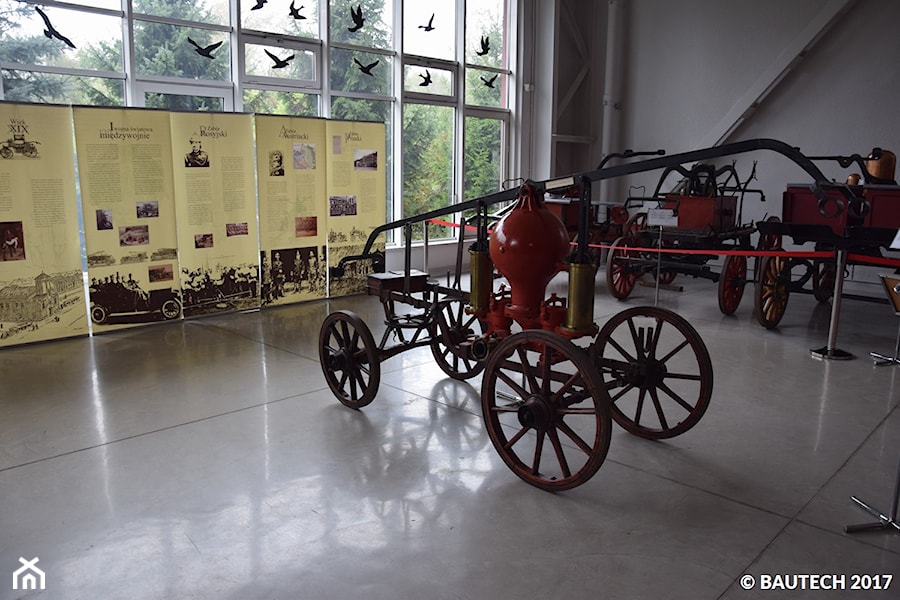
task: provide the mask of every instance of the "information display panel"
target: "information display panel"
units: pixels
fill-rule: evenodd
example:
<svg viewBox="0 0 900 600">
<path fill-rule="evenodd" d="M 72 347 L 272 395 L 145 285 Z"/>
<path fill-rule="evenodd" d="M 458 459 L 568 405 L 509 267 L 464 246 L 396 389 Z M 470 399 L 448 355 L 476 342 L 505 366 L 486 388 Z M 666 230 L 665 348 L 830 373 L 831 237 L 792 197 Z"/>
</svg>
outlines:
<svg viewBox="0 0 900 600">
<path fill-rule="evenodd" d="M 178 264 L 170 123 L 168 111 L 79 107 L 74 109 L 74 117 L 89 285 L 89 312 L 94 332 L 182 318 L 182 295 Z"/>
<path fill-rule="evenodd" d="M 89 329 L 86 315 L 76 190 L 71 108 L 45 105 L 32 105 L 0 102 L 0 118 L 3 134 L 0 138 L 0 347 L 88 334 Z"/>
<path fill-rule="evenodd" d="M 327 143 L 328 261 L 329 267 L 337 266 L 342 257 L 360 254 L 369 235 L 375 228 L 386 223 L 386 205 L 385 127 L 383 123 L 344 121 L 327 121 Z M 385 243 L 383 234 L 372 250 L 381 253 L 379 264 L 373 265 L 371 261 L 352 261 L 340 274 L 330 270 L 329 295 L 333 297 L 365 292 L 366 275 L 374 270 L 383 270 Z"/>
<path fill-rule="evenodd" d="M 170 116 L 178 240 L 185 317 L 249 309 L 259 306 L 259 257 L 255 171 L 254 125 L 252 115 L 213 113 L 174 113 Z"/>
<path fill-rule="evenodd" d="M 263 306 L 284 304 L 324 298 L 326 294 L 326 223 L 327 213 L 325 148 L 326 120 L 319 119 L 256 115 L 256 131 L 260 243 L 261 285 L 260 299 Z"/>
</svg>

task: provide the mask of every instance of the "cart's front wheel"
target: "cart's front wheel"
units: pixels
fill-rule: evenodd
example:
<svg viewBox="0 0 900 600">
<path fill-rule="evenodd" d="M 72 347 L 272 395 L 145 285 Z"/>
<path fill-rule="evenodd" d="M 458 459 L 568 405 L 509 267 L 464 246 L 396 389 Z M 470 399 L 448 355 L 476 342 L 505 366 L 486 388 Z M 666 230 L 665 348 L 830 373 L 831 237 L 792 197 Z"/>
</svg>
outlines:
<svg viewBox="0 0 900 600">
<path fill-rule="evenodd" d="M 608 253 L 606 271 L 607 286 L 611 294 L 618 299 L 624 299 L 628 297 L 634 288 L 637 279 L 637 275 L 631 262 L 636 253 L 628 248 L 628 241 L 634 238 L 626 237 L 620 237 L 614 241 Z"/>
<path fill-rule="evenodd" d="M 755 291 L 755 304 L 754 311 L 760 324 L 769 329 L 776 327 L 785 313 L 789 297 L 789 288 L 791 272 L 788 258 L 781 256 L 764 256 L 760 262 L 760 270 Z"/>
<path fill-rule="evenodd" d="M 712 394 L 713 372 L 709 352 L 696 330 L 682 317 L 668 310 L 656 307 L 635 307 L 614 315 L 601 329 L 590 349 L 591 360 L 598 370 L 611 397 L 611 417 L 629 433 L 649 439 L 665 439 L 680 435 L 695 425 L 706 411 Z"/>
<path fill-rule="evenodd" d="M 370 331 L 361 318 L 351 311 L 339 311 L 329 315 L 321 326 L 319 340 L 319 354 L 321 367 L 330 388 L 341 403 L 353 409 L 358 409 L 367 405 L 375 398 L 380 382 L 380 364 L 377 347 Z"/>
<path fill-rule="evenodd" d="M 487 364 L 482 387 L 482 408 L 488 434 L 495 448 L 509 468 L 524 481 L 547 491 L 568 490 L 584 483 L 599 469 L 607 454 L 611 435 L 609 397 L 585 351 L 557 334 L 541 330 L 527 330 L 507 337 L 497 346 Z"/>
<path fill-rule="evenodd" d="M 818 259 L 814 261 L 815 272 L 813 275 L 813 293 L 816 300 L 821 303 L 828 302 L 833 295 L 835 280 L 835 265 L 833 260 L 822 260 Z"/>
<path fill-rule="evenodd" d="M 474 315 L 465 314 L 465 304 L 458 300 L 442 303 L 437 319 L 437 330 L 432 340 L 431 347 L 432 353 L 438 365 L 446 374 L 455 379 L 463 380 L 471 378 L 479 374 L 484 369 L 484 364 L 470 356 L 467 345 L 474 337 L 482 333 L 483 329 L 480 320 Z"/>
<path fill-rule="evenodd" d="M 745 256 L 728 255 L 724 262 L 718 285 L 718 302 L 720 310 L 724 315 L 731 315 L 736 311 L 741 301 L 747 279 L 747 261 Z"/>
</svg>

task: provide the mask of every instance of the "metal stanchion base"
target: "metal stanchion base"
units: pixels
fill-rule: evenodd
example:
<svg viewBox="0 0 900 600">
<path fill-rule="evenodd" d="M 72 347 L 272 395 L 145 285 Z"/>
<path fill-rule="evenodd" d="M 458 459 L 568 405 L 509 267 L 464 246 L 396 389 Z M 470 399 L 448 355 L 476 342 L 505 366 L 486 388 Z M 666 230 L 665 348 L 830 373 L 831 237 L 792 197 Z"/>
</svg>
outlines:
<svg viewBox="0 0 900 600">
<path fill-rule="evenodd" d="M 880 530 L 892 528 L 897 532 L 900 532 L 900 524 L 896 520 L 896 514 L 889 517 L 870 506 L 855 496 L 850 499 L 866 512 L 880 520 L 876 522 L 845 526 L 845 532 L 850 533 L 855 533 L 874 530 Z"/>
<path fill-rule="evenodd" d="M 830 348 L 826 346 L 818 349 L 811 349 L 810 352 L 812 358 L 824 360 L 848 360 L 856 358 L 853 354 L 836 348 Z"/>
<path fill-rule="evenodd" d="M 885 355 L 875 352 L 870 352 L 870 356 L 873 360 L 875 366 L 882 366 L 891 364 L 895 365 L 900 364 L 900 358 L 893 356 L 894 357 Z"/>
</svg>

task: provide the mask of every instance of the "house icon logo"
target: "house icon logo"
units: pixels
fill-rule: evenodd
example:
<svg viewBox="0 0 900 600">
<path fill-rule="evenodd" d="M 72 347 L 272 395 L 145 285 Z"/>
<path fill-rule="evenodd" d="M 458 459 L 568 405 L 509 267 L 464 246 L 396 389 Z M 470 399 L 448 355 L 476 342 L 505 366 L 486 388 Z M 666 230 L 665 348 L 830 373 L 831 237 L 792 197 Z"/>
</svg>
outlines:
<svg viewBox="0 0 900 600">
<path fill-rule="evenodd" d="M 22 566 L 13 573 L 13 590 L 45 590 L 45 575 L 44 571 L 34 565 L 40 560 L 36 557 L 29 561 L 20 556 L 19 561 Z"/>
</svg>

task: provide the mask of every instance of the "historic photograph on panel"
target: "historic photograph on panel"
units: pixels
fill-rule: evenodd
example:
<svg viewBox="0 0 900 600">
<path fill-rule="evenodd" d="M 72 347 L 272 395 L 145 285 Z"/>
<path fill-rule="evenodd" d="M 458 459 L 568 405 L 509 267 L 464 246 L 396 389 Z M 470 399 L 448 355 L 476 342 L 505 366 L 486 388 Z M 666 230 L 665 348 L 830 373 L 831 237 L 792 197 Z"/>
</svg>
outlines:
<svg viewBox="0 0 900 600">
<path fill-rule="evenodd" d="M 151 322 L 155 320 L 169 320 L 179 318 L 182 313 L 181 294 L 174 288 L 147 290 L 143 289 L 130 273 L 117 273 L 103 277 L 92 277 L 89 288 L 90 308 L 91 320 L 97 325 Z"/>
<path fill-rule="evenodd" d="M 295 237 L 314 237 L 318 235 L 317 226 L 317 217 L 313 216 L 311 217 L 295 217 Z"/>
<path fill-rule="evenodd" d="M 203 234 L 194 234 L 194 244 L 196 249 L 207 248 L 213 248 L 213 233 L 205 233 Z"/>
<path fill-rule="evenodd" d="M 230 223 L 226 224 L 226 237 L 239 236 L 244 236 L 248 235 L 249 231 L 248 222 L 243 222 L 241 223 Z"/>
<path fill-rule="evenodd" d="M 209 156 L 202 148 L 202 143 L 198 135 L 195 133 L 190 139 L 191 151 L 185 155 L 184 159 L 185 167 L 209 167 Z"/>
<path fill-rule="evenodd" d="M 149 227 L 146 225 L 136 225 L 132 226 L 127 226 L 119 227 L 119 238 L 120 246 L 125 247 L 125 246 L 146 245 L 150 244 L 149 233 Z"/>
<path fill-rule="evenodd" d="M 25 260 L 26 256 L 25 251 L 25 247 L 23 223 L 20 221 L 12 222 L 0 222 L 0 240 L 2 240 L 2 252 L 0 252 L 0 260 L 9 261 Z"/>
<path fill-rule="evenodd" d="M 285 173 L 284 168 L 284 160 L 283 153 L 279 150 L 269 152 L 269 176 L 284 176 Z"/>
<path fill-rule="evenodd" d="M 288 301 L 295 296 L 300 300 L 303 294 L 325 295 L 325 246 L 304 247 L 272 250 L 267 257 L 264 251 L 261 256 L 263 268 L 262 291 L 261 299 L 264 306 L 283 298 Z"/>
<path fill-rule="evenodd" d="M 342 216 L 352 216 L 357 215 L 357 200 L 356 196 L 329 196 L 329 215 L 333 217 Z"/>
<path fill-rule="evenodd" d="M 148 267 L 148 277 L 150 282 L 154 283 L 162 281 L 174 281 L 174 273 L 173 266 L 170 262 L 169 264 L 153 265 Z"/>
<path fill-rule="evenodd" d="M 155 218 L 159 217 L 159 201 L 143 201 L 136 203 L 136 214 L 137 218 Z"/>
<path fill-rule="evenodd" d="M 97 230 L 113 230 L 113 225 L 112 210 L 108 209 L 96 209 L 96 216 Z"/>
<path fill-rule="evenodd" d="M 376 150 L 354 150 L 354 170 L 373 171 L 378 169 L 378 158 Z"/>
<path fill-rule="evenodd" d="M 228 310 L 241 310 L 258 307 L 259 264 L 244 263 L 227 265 L 222 264 L 206 267 L 200 267 L 190 271 L 183 268 L 181 277 L 183 285 L 184 303 L 184 316 L 189 317 Z"/>
</svg>

